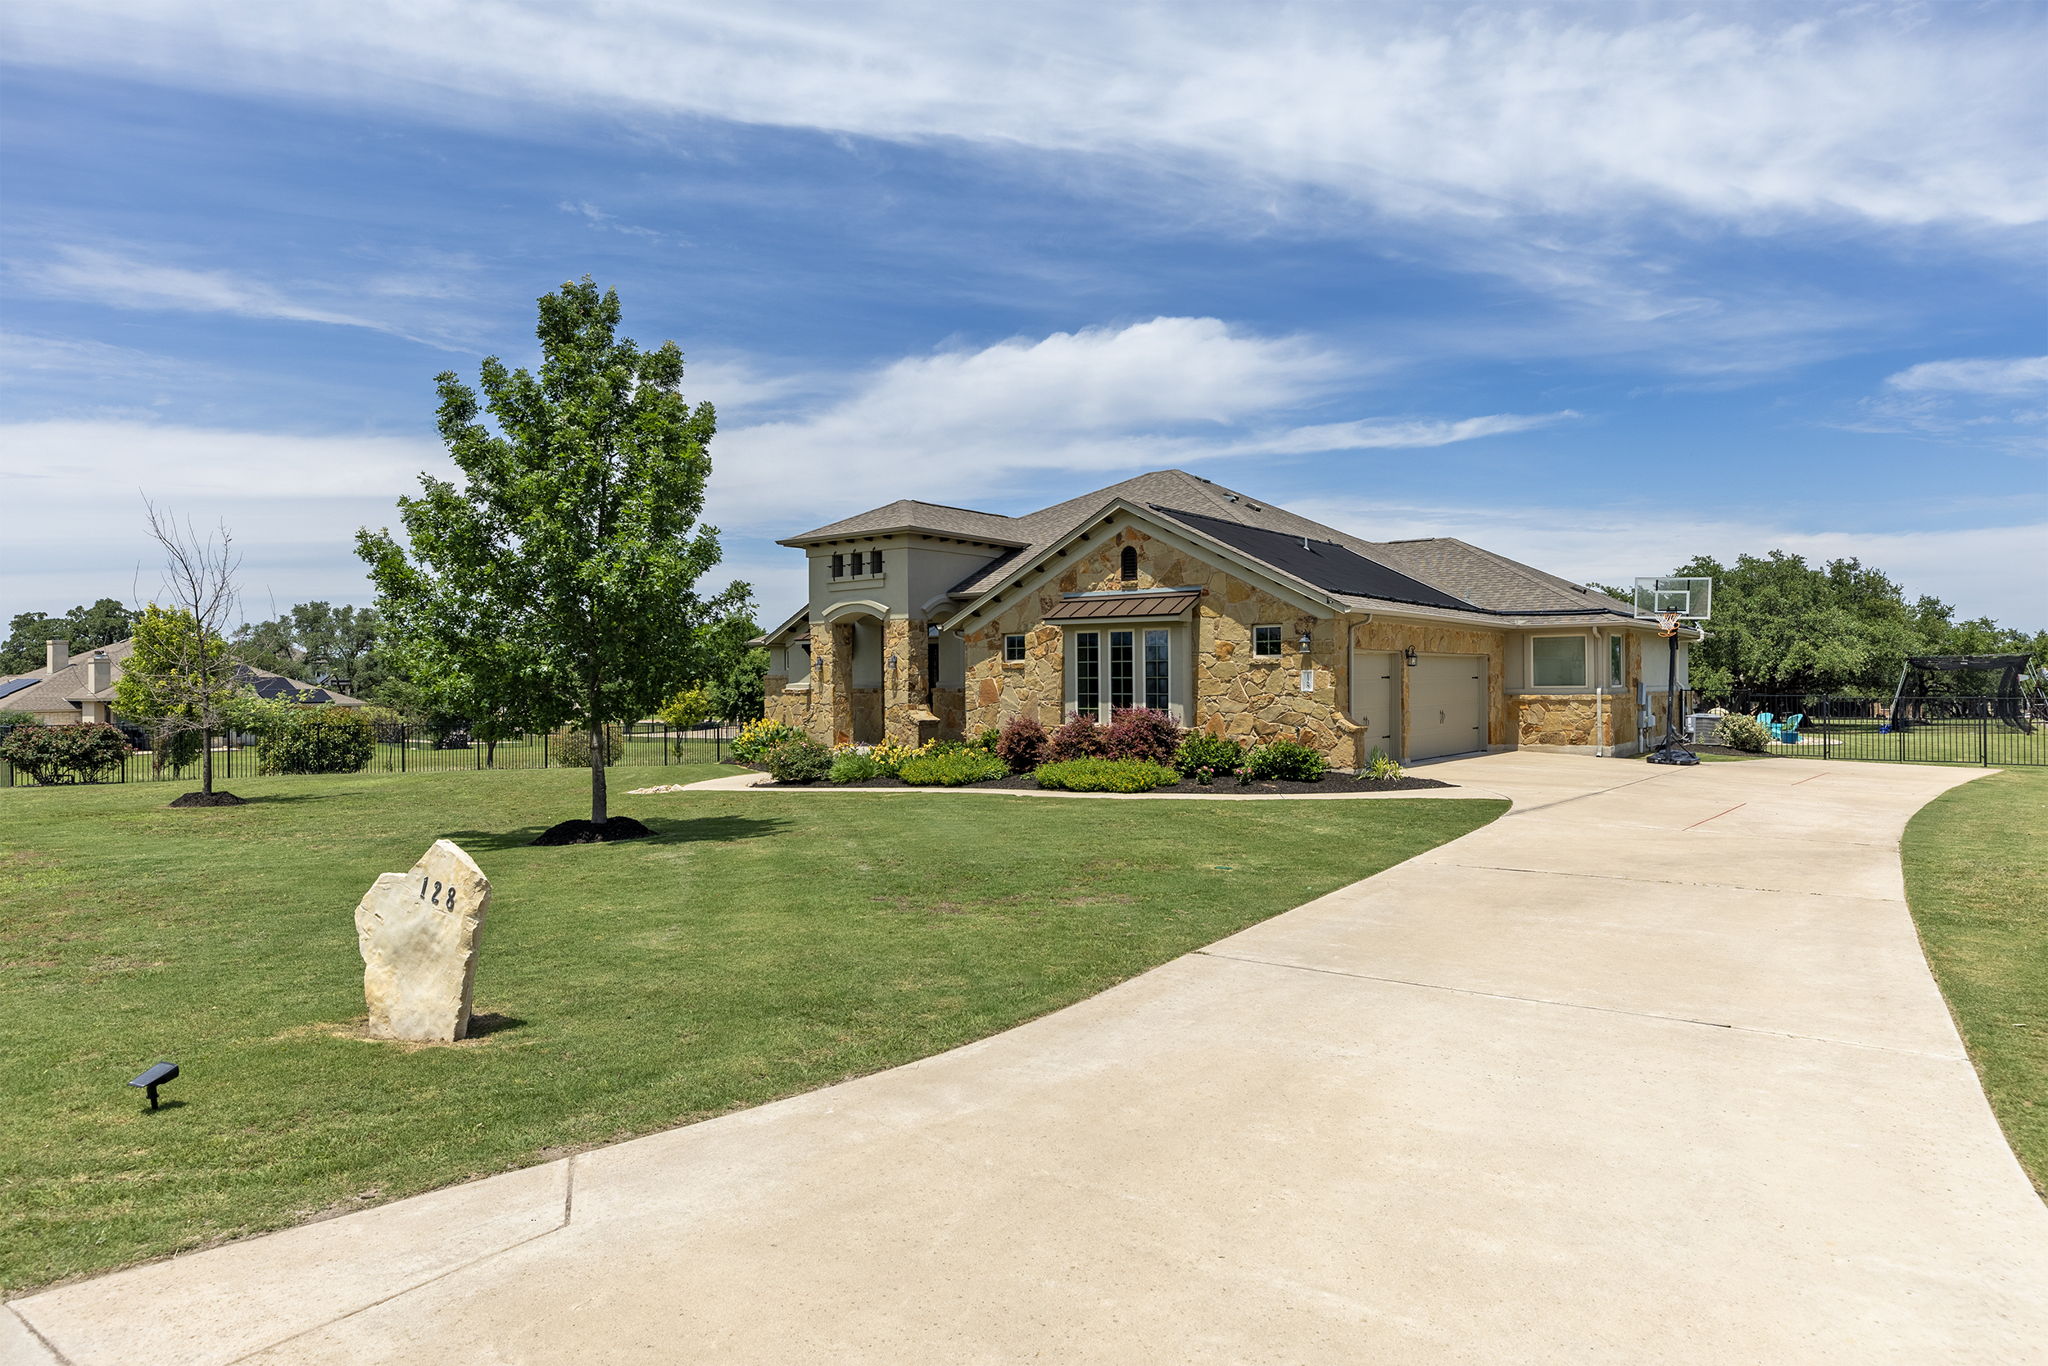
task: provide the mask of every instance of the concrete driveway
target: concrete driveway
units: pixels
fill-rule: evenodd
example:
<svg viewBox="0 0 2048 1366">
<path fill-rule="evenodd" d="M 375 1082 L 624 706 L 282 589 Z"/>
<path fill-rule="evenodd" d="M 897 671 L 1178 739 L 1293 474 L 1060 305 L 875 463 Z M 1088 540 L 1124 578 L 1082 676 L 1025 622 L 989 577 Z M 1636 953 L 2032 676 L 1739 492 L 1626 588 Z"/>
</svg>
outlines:
<svg viewBox="0 0 2048 1366">
<path fill-rule="evenodd" d="M 1494 825 L 1030 1025 L 913 1066 L 576 1158 L 17 1300 L 0 1331 L 6 1361 L 92 1363 L 1013 1363 L 2014 1363 L 2048 1360 L 2048 1219 L 1998 1132 L 1920 952 L 1903 900 L 1896 839 L 1911 812 L 1974 770 L 1777 760 L 1673 770 L 1608 760 L 1507 753 L 1431 767 L 1430 773 L 1512 796 L 1515 810 Z"/>
</svg>

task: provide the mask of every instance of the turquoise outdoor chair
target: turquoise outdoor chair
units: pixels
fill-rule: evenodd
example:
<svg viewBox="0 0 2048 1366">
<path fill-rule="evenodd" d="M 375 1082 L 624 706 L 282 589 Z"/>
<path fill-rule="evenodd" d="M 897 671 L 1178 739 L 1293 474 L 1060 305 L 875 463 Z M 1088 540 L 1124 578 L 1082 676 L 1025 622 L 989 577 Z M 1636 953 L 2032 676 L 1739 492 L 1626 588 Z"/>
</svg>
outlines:
<svg viewBox="0 0 2048 1366">
<path fill-rule="evenodd" d="M 1755 719 L 1767 730 L 1775 734 L 1775 714 L 1771 712 L 1761 712 L 1756 714 Z"/>
<path fill-rule="evenodd" d="M 1803 714 L 1792 714 L 1783 724 L 1775 725 L 1765 722 L 1777 743 L 1795 744 L 1800 742 L 1798 731 L 1801 724 L 1805 718 Z"/>
</svg>

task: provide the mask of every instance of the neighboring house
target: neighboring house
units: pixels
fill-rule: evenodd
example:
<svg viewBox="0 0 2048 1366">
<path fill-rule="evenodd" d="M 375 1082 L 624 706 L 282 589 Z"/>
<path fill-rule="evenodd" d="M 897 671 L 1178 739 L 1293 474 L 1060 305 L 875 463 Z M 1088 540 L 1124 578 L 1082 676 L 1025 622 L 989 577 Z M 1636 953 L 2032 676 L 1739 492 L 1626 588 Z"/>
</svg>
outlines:
<svg viewBox="0 0 2048 1366">
<path fill-rule="evenodd" d="M 1615 755 L 1638 752 L 1664 701 L 1667 643 L 1608 595 L 1449 537 L 1372 543 L 1177 469 L 1150 473 L 1018 518 L 905 499 L 781 541 L 809 557 L 809 605 L 756 642 L 771 650 L 765 712 L 829 743 L 915 742 L 972 733 L 1029 715 L 1051 728 L 1077 712 L 1105 720 L 1119 707 L 1154 706 L 1197 728 L 1245 740 L 1297 737 L 1348 769 L 1379 748 L 1405 760 L 1517 746 Z"/>
<path fill-rule="evenodd" d="M 0 678 L 0 711 L 33 712 L 43 724 L 56 725 L 112 721 L 113 689 L 134 646 L 132 639 L 116 642 L 74 659 L 65 640 L 46 641 L 46 667 L 33 673 Z M 359 699 L 270 672 L 237 665 L 237 678 L 263 698 L 292 700 L 311 705 L 329 704 L 355 708 L 367 705 Z"/>
</svg>

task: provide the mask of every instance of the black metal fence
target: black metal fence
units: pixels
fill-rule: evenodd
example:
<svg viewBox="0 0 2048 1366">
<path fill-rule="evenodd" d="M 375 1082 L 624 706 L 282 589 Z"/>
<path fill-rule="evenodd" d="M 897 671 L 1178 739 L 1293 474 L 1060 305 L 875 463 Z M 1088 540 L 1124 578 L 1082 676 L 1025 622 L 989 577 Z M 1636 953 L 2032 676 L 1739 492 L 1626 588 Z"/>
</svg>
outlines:
<svg viewBox="0 0 2048 1366">
<path fill-rule="evenodd" d="M 373 726 L 375 738 L 371 759 L 362 773 L 425 773 L 561 767 L 561 735 L 524 734 L 493 742 L 476 740 L 465 732 L 438 732 L 430 728 L 381 723 Z M 619 759 L 613 770 L 724 762 L 725 749 L 739 727 L 714 721 L 688 729 L 641 722 L 626 729 Z M 160 781 L 197 781 L 201 762 L 159 767 L 145 731 L 123 727 L 135 751 L 97 781 L 104 783 Z M 214 742 L 213 759 L 216 784 L 261 772 L 253 736 L 238 735 Z M 0 787 L 31 786 L 34 780 L 0 760 Z M 2 739 L 11 727 L 0 727 Z"/>
<path fill-rule="evenodd" d="M 2048 717 L 2035 705 L 1992 696 L 1922 698 L 1896 718 L 1891 715 L 1891 699 L 1816 694 L 1746 695 L 1729 710 L 1754 716 L 1764 724 L 1768 738 L 1766 752 L 1776 757 L 1952 764 L 1995 767 L 2048 766 Z M 1694 723 L 1700 743 L 1713 743 L 1704 719 Z"/>
</svg>

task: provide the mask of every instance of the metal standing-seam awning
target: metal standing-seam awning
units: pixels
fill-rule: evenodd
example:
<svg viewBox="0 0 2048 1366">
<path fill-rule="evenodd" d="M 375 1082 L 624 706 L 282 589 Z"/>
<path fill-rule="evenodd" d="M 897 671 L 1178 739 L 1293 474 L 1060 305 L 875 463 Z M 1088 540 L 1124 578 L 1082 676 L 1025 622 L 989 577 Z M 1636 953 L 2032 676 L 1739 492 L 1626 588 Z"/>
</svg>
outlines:
<svg viewBox="0 0 2048 1366">
<path fill-rule="evenodd" d="M 1048 621 L 1094 619 L 1155 618 L 1183 616 L 1190 612 L 1201 595 L 1200 589 L 1175 592 L 1128 592 L 1067 598 L 1046 613 L 1044 619 Z"/>
</svg>

